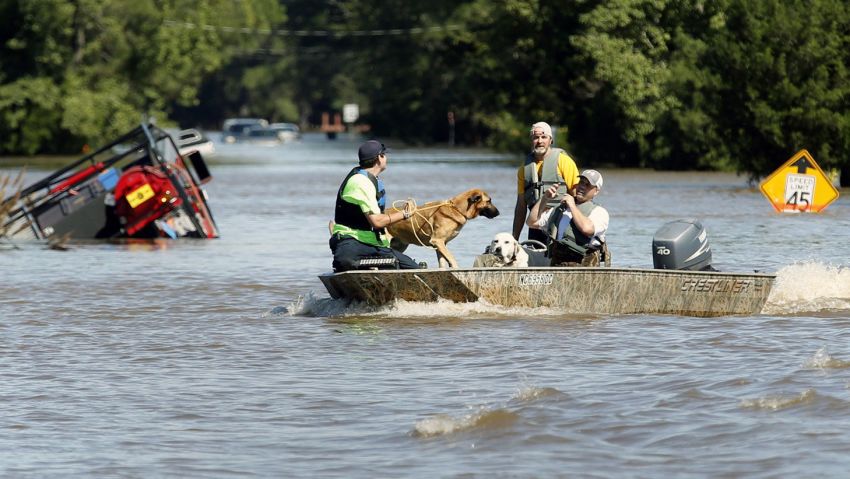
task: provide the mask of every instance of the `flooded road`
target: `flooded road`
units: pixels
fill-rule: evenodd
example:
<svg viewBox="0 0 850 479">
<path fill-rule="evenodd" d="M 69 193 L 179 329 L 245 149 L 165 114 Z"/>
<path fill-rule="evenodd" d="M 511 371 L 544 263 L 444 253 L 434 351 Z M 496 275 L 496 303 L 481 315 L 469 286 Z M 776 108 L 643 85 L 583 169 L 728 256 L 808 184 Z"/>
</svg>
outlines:
<svg viewBox="0 0 850 479">
<path fill-rule="evenodd" d="M 651 237 L 667 220 L 697 217 L 708 230 L 716 268 L 726 271 L 769 271 L 779 278 L 762 315 L 708 319 L 657 315 L 589 316 L 548 309 L 513 309 L 481 304 L 397 304 L 377 309 L 331 301 L 316 276 L 330 270 L 327 228 L 339 184 L 355 161 L 358 141 L 307 136 L 302 142 L 273 148 L 221 144 L 211 162 L 210 206 L 221 230 L 221 239 L 124 245 L 88 243 L 57 252 L 32 243 L 0 251 L 0 429 L 0 475 L 7 477 L 575 477 L 840 476 L 847 470 L 846 447 L 850 434 L 842 419 L 850 412 L 850 198 L 848 190 L 821 215 L 778 215 L 757 189 L 735 174 L 601 170 L 606 184 L 598 199 L 612 214 L 608 240 L 617 267 L 651 267 Z M 385 179 L 390 203 L 412 197 L 419 203 L 444 199 L 476 186 L 486 190 L 503 214 L 494 219 L 475 218 L 449 246 L 463 267 L 469 266 L 497 232 L 510 231 L 519 157 L 476 150 L 402 148 L 394 147 Z M 407 253 L 434 266 L 437 258 L 432 250 L 412 246 Z M 580 168 L 597 167 L 591 159 L 577 158 Z M 27 177 L 36 178 L 47 171 L 30 170 Z"/>
</svg>

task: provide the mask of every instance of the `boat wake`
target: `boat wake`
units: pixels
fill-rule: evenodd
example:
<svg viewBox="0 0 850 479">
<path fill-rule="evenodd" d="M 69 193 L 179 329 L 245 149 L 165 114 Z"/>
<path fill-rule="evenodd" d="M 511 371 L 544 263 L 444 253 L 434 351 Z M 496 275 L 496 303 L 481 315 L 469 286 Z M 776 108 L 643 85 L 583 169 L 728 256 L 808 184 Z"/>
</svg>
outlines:
<svg viewBox="0 0 850 479">
<path fill-rule="evenodd" d="M 804 313 L 827 311 L 850 311 L 850 268 L 812 261 L 792 264 L 784 267 L 777 271 L 775 283 L 767 301 L 762 310 L 762 314 L 779 315 L 792 315 Z"/>
<path fill-rule="evenodd" d="M 456 303 L 442 298 L 432 302 L 411 302 L 399 299 L 382 306 L 372 306 L 362 302 L 324 297 L 311 292 L 294 300 L 289 306 L 276 308 L 269 313 L 296 316 L 344 318 L 369 317 L 410 318 L 437 318 L 441 317 L 452 318 L 513 319 L 525 317 L 563 317 L 565 313 L 562 309 L 542 307 L 533 308 L 525 307 L 506 307 L 481 301 L 466 303 Z M 588 318 L 587 314 L 581 318 Z"/>
</svg>

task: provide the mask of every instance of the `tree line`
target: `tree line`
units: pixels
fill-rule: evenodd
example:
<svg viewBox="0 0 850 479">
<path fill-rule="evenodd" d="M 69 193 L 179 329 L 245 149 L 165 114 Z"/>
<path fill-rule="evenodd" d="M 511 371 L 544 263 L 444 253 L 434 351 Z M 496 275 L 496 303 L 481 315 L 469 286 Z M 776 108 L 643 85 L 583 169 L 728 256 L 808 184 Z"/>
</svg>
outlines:
<svg viewBox="0 0 850 479">
<path fill-rule="evenodd" d="M 373 134 L 420 144 L 454 141 L 461 145 L 483 145 L 512 151 L 526 149 L 528 125 L 542 120 L 558 127 L 557 144 L 573 153 L 581 164 L 668 169 L 720 169 L 747 173 L 754 179 L 769 173 L 796 151 L 806 147 L 823 167 L 842 170 L 842 184 L 850 184 L 850 8 L 841 0 L 436 0 L 423 3 L 399 0 L 250 0 L 0 0 L 0 111 L 0 154 L 70 153 L 123 132 L 149 116 L 186 127 L 218 128 L 227 117 L 250 116 L 315 125 L 323 112 L 339 112 L 345 103 L 357 103 Z"/>
</svg>

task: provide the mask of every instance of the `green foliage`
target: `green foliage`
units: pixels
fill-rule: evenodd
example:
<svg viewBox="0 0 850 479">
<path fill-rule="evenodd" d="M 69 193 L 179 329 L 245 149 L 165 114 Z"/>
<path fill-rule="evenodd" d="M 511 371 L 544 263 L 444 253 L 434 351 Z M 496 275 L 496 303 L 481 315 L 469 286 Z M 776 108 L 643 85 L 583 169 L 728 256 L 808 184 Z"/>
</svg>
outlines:
<svg viewBox="0 0 850 479">
<path fill-rule="evenodd" d="M 679 104 L 668 87 L 671 73 L 666 60 L 669 52 L 670 34 L 664 27 L 666 0 L 617 0 L 603 3 L 590 12 L 582 16 L 581 21 L 586 28 L 571 39 L 582 55 L 592 66 L 591 77 L 593 82 L 600 83 L 600 93 L 614 95 L 614 101 L 620 110 L 622 135 L 629 142 L 640 142 L 654 131 L 658 118 Z"/>
<path fill-rule="evenodd" d="M 61 90 L 48 78 L 21 77 L 12 82 L 0 86 L 0 110 L 2 117 L 0 124 L 0 150 L 28 154 L 36 153 L 44 143 L 52 138 L 54 126 L 59 119 L 58 107 L 61 101 Z"/>
<path fill-rule="evenodd" d="M 296 93 L 292 87 L 294 75 L 291 43 L 286 36 L 276 35 L 274 30 L 288 21 L 284 7 L 272 0 L 249 2 L 229 2 L 223 0 L 212 3 L 205 13 L 192 20 L 199 28 L 190 30 L 213 37 L 205 42 L 197 42 L 211 48 L 210 55 L 217 61 L 203 66 L 194 61 L 195 90 L 176 108 L 180 122 L 219 128 L 223 118 L 237 116 L 259 116 L 274 121 L 290 121 L 297 118 Z M 183 23 L 187 16 L 175 14 Z M 180 23 L 171 28 L 184 28 Z"/>
<path fill-rule="evenodd" d="M 722 63 L 724 70 L 719 72 L 721 80 L 713 92 L 717 105 L 713 116 L 721 135 L 727 139 L 730 154 L 738 160 L 739 169 L 757 174 L 768 173 L 800 148 L 808 148 L 823 167 L 838 166 L 850 156 L 850 108 L 850 82 L 848 76 L 848 40 L 846 28 L 850 19 L 848 8 L 843 2 L 828 0 L 814 2 L 798 1 L 765 0 L 755 3 L 740 1 L 731 2 L 726 27 L 713 37 L 715 47 L 707 52 L 704 58 L 707 67 L 717 70 Z"/>
<path fill-rule="evenodd" d="M 231 116 L 258 116 L 273 120 L 317 124 L 323 112 L 339 112 L 345 103 L 356 103 L 372 134 L 417 143 L 443 142 L 449 137 L 448 112 L 455 117 L 455 141 L 460 144 L 483 144 L 519 153 L 528 148 L 527 129 L 536 120 L 558 126 L 557 144 L 570 150 L 582 166 L 613 165 L 681 169 L 725 169 L 746 172 L 755 177 L 768 173 L 801 147 L 810 150 L 822 166 L 843 168 L 850 179 L 850 30 L 850 9 L 841 0 L 469 0 L 316 2 L 312 0 L 199 0 L 1 0 L 0 42 L 0 153 L 75 152 L 85 143 L 95 144 L 139 122 L 145 116 L 214 128 Z"/>
<path fill-rule="evenodd" d="M 100 139 L 107 139 L 117 136 L 143 121 L 143 119 L 128 92 L 126 83 L 116 79 L 104 79 L 97 82 L 95 88 L 85 88 L 83 79 L 76 76 L 69 76 L 63 88 L 67 93 L 63 101 L 62 117 L 59 125 L 65 130 L 82 139 L 88 139 L 95 144 Z"/>
<path fill-rule="evenodd" d="M 148 116 L 166 120 L 174 108 L 198 104 L 198 90 L 208 76 L 222 68 L 229 58 L 221 48 L 225 41 L 217 31 L 199 27 L 223 12 L 238 25 L 249 23 L 260 28 L 285 20 L 277 3 L 271 0 L 237 3 L 226 0 L 189 1 L 121 0 L 8 0 L 0 8 L 0 14 L 16 20 L 0 28 L 0 101 L 5 107 L 0 109 L 0 153 L 75 152 L 85 143 L 96 144 L 138 123 Z"/>
<path fill-rule="evenodd" d="M 673 37 L 676 48 L 670 59 L 672 75 L 671 92 L 681 103 L 681 107 L 672 109 L 659 120 L 659 134 L 653 137 L 652 148 L 645 153 L 650 163 L 663 167 L 688 167 L 732 169 L 748 173 L 754 178 L 768 174 L 800 148 L 808 148 L 823 167 L 847 166 L 848 142 L 848 55 L 846 29 L 849 20 L 847 7 L 841 2 L 829 0 L 812 2 L 764 0 L 756 2 L 730 0 L 713 3 L 699 12 L 680 15 L 681 22 Z"/>
</svg>

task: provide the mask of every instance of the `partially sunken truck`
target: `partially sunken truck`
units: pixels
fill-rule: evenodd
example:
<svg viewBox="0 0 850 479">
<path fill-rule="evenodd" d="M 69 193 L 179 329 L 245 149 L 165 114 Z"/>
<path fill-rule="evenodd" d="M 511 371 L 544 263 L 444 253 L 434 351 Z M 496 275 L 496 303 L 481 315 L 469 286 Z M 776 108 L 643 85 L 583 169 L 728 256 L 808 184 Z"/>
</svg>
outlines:
<svg viewBox="0 0 850 479">
<path fill-rule="evenodd" d="M 63 167 L 30 185 L 23 187 L 20 192 L 3 200 L 8 217 L 1 229 L 12 239 L 60 241 L 68 239 L 176 238 L 217 238 L 219 232 L 207 203 L 206 193 L 201 186 L 212 179 L 201 153 L 182 149 L 168 133 L 152 124 L 142 124 L 136 128 L 90 154 Z"/>
</svg>

